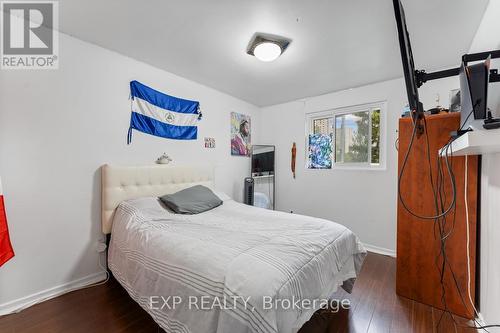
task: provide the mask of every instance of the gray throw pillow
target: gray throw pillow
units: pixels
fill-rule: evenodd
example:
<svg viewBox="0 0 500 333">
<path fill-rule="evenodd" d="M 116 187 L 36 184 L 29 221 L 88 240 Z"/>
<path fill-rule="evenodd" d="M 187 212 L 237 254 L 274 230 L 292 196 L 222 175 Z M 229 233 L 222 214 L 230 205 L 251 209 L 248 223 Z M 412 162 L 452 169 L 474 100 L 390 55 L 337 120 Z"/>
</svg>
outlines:
<svg viewBox="0 0 500 333">
<path fill-rule="evenodd" d="M 223 201 L 218 197 L 207 187 L 200 185 L 195 185 L 197 186 L 190 187 L 172 194 L 165 195 L 159 198 L 166 206 L 176 213 L 181 214 L 196 214 L 201 213 L 222 205 Z"/>
</svg>

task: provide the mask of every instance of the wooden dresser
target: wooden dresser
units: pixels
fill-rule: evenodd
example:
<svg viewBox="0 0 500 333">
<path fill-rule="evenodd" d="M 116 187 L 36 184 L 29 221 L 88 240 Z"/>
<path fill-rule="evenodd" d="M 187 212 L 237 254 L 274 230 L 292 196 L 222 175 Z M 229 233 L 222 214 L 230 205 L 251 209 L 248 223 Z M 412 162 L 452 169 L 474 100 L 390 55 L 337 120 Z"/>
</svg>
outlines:
<svg viewBox="0 0 500 333">
<path fill-rule="evenodd" d="M 444 310 L 438 265 L 442 263 L 441 259 L 436 259 L 440 252 L 439 232 L 434 220 L 425 220 L 414 217 L 406 211 L 398 198 L 397 225 L 397 268 L 396 291 L 400 295 Z M 452 157 L 452 166 L 456 181 L 457 197 L 455 210 L 447 215 L 446 231 L 450 230 L 455 214 L 455 228 L 446 243 L 446 252 L 449 263 L 453 269 L 466 306 L 463 304 L 448 266 L 445 271 L 445 296 L 448 309 L 452 312 L 463 317 L 472 318 L 473 313 L 467 292 L 467 268 L 465 198 L 465 157 Z M 407 205 L 413 211 L 421 215 L 432 216 L 436 213 L 432 189 L 430 182 L 425 133 L 415 138 L 401 183 L 401 191 Z M 470 248 L 470 284 L 472 300 L 475 299 L 476 256 L 476 227 L 478 219 L 478 175 L 479 161 L 477 156 L 468 156 L 468 195 Z M 459 127 L 460 113 L 442 113 L 444 114 L 426 116 L 430 146 L 432 171 L 436 182 L 438 152 L 449 140 L 451 132 Z M 398 161 L 400 171 L 413 129 L 411 118 L 401 118 L 399 122 L 399 146 Z M 445 168 L 446 208 L 452 200 L 452 192 L 450 180 Z"/>
</svg>

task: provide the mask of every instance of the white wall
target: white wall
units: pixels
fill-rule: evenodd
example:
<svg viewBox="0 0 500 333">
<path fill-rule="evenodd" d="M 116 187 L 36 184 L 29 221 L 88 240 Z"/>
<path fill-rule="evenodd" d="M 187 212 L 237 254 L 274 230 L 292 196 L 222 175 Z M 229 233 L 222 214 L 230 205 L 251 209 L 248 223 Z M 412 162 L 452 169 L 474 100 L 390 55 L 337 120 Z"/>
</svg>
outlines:
<svg viewBox="0 0 500 333">
<path fill-rule="evenodd" d="M 276 197 L 277 209 L 329 219 L 345 225 L 358 234 L 362 241 L 373 248 L 393 254 L 395 252 L 396 232 L 397 180 L 397 152 L 395 148 L 396 132 L 401 111 L 407 103 L 405 87 L 402 78 L 361 87 L 310 98 L 303 100 L 263 108 L 261 118 L 261 143 L 276 144 L 276 156 L 277 174 Z M 310 170 L 305 168 L 305 143 L 306 131 L 305 114 L 324 110 L 379 101 L 387 101 L 387 138 L 385 146 L 387 150 L 386 170 Z M 436 106 L 436 94 L 440 95 L 442 105 L 448 106 L 450 89 L 460 88 L 457 77 L 428 83 L 420 91 L 423 103 L 428 108 Z M 293 179 L 290 169 L 291 147 L 294 141 L 297 145 L 296 179 Z"/>
<path fill-rule="evenodd" d="M 481 193 L 481 199 L 480 258 L 480 312 L 487 324 L 500 324 L 500 262 L 499 258 L 500 248 L 500 154 L 487 154 L 482 156 Z M 470 52 L 481 52 L 500 48 L 500 22 L 497 17 L 500 12 L 500 1 L 491 0 L 489 4 L 471 46 Z M 500 83 L 491 83 L 489 87 L 488 105 L 498 118 L 500 116 Z M 500 69 L 500 58 L 492 61 L 492 68 Z M 489 330 L 495 332 L 500 332 L 500 328 Z"/>
<path fill-rule="evenodd" d="M 0 313 L 8 302 L 87 276 L 99 271 L 95 242 L 100 238 L 100 166 L 105 163 L 120 164 L 151 164 L 161 153 L 166 152 L 173 158 L 175 164 L 210 164 L 216 166 L 216 186 L 236 198 L 241 199 L 243 179 L 250 171 L 249 157 L 230 157 L 230 112 L 235 111 L 251 115 L 253 123 L 252 136 L 257 137 L 260 110 L 256 107 L 211 89 L 129 58 L 65 35 L 60 35 L 60 69 L 51 71 L 0 71 L 0 173 L 3 183 L 11 237 L 16 256 L 0 269 Z M 126 136 L 130 117 L 129 80 L 138 80 L 175 96 L 200 101 L 204 117 L 199 124 L 199 138 L 195 141 L 181 141 L 169 140 L 134 132 L 132 145 L 126 146 Z M 217 149 L 204 149 L 204 136 L 216 137 Z"/>
</svg>

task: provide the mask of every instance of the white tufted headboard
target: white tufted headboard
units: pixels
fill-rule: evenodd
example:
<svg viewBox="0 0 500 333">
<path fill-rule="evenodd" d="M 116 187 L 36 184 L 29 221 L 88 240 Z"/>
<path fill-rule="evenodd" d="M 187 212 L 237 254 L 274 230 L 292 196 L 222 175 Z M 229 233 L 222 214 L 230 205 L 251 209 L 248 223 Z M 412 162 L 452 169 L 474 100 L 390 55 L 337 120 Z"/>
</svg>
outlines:
<svg viewBox="0 0 500 333">
<path fill-rule="evenodd" d="M 163 165 L 133 166 L 116 166 L 104 165 L 101 167 L 102 185 L 102 222 L 102 231 L 105 235 L 111 233 L 114 211 L 122 201 L 129 199 L 147 196 L 160 196 L 178 191 L 185 188 L 200 184 L 213 189 L 213 169 L 207 168 L 167 166 Z"/>
</svg>

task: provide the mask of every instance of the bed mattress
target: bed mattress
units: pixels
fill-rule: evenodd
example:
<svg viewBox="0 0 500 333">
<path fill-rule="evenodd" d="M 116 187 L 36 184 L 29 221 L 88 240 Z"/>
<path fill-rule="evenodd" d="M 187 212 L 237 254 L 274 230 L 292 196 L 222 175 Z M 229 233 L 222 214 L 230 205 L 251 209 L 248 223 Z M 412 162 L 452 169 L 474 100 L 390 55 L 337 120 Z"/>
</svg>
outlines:
<svg viewBox="0 0 500 333">
<path fill-rule="evenodd" d="M 148 197 L 121 202 L 115 213 L 108 258 L 108 265 L 116 278 L 128 292 L 153 318 L 167 332 L 199 333 L 218 332 L 236 333 L 259 332 L 296 332 L 340 285 L 349 292 L 362 264 L 366 252 L 356 235 L 344 226 L 327 220 L 263 209 L 241 204 L 226 198 L 221 206 L 198 215 L 180 215 L 169 212 L 156 197 Z"/>
</svg>

